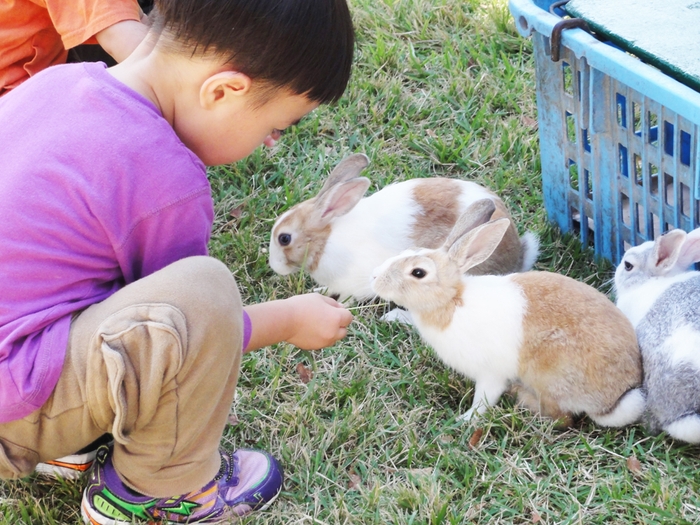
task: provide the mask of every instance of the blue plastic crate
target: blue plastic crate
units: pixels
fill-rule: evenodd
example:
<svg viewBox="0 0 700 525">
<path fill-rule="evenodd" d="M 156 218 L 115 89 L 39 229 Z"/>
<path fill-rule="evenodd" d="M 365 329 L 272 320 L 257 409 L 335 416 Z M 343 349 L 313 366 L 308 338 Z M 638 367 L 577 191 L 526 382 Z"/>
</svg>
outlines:
<svg viewBox="0 0 700 525">
<path fill-rule="evenodd" d="M 510 0 L 510 9 L 520 34 L 533 39 L 536 69 L 538 118 L 544 203 L 550 219 L 565 232 L 578 231 L 584 245 L 593 245 L 596 255 L 604 257 L 617 264 L 627 248 L 655 238 L 669 229 L 680 228 L 689 231 L 699 226 L 700 218 L 700 94 L 607 42 L 603 42 L 581 29 L 569 29 L 562 32 L 558 63 L 552 60 L 551 38 L 553 27 L 563 19 L 550 12 L 551 0 Z"/>
</svg>

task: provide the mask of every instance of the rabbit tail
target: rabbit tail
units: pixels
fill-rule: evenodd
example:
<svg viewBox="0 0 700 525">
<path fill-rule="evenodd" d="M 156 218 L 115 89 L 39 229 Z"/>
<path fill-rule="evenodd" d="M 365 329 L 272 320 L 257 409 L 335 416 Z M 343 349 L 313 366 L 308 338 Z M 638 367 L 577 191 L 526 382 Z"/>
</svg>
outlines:
<svg viewBox="0 0 700 525">
<path fill-rule="evenodd" d="M 644 412 L 646 404 L 646 398 L 642 388 L 634 388 L 624 393 L 618 400 L 614 407 L 606 413 L 602 414 L 588 414 L 593 421 L 602 426 L 611 427 L 620 427 L 635 423 L 639 420 Z"/>
<path fill-rule="evenodd" d="M 675 439 L 694 444 L 700 443 L 700 415 L 696 413 L 691 413 L 677 419 L 664 427 L 664 429 L 669 435 Z"/>
<path fill-rule="evenodd" d="M 539 238 L 533 233 L 529 231 L 523 234 L 520 239 L 523 255 L 522 273 L 531 270 L 537 259 L 539 254 Z"/>
</svg>

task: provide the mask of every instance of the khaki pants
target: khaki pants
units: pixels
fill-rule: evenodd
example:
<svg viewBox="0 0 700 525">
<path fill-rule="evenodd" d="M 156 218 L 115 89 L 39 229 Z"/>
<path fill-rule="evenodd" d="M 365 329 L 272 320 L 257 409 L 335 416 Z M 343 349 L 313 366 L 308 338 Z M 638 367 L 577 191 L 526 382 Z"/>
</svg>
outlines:
<svg viewBox="0 0 700 525">
<path fill-rule="evenodd" d="M 122 479 L 135 490 L 154 497 L 169 497 L 201 488 L 215 476 L 220 466 L 218 448 L 234 395 L 240 365 L 243 330 L 241 301 L 233 276 L 222 263 L 207 257 L 191 257 L 177 262 L 120 290 L 102 302 L 91 306 L 74 318 L 63 371 L 52 395 L 42 408 L 21 420 L 0 424 L 0 478 L 18 478 L 31 474 L 37 462 L 58 458 L 73 453 L 107 432 L 115 438 L 113 462 Z"/>
</svg>

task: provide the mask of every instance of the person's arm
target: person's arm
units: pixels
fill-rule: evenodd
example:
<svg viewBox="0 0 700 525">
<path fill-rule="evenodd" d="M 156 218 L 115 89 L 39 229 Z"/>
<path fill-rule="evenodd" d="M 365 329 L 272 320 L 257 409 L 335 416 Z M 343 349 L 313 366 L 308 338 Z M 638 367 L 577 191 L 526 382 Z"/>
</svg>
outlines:
<svg viewBox="0 0 700 525">
<path fill-rule="evenodd" d="M 338 302 L 328 297 L 315 293 L 310 293 L 285 299 L 250 305 L 244 308 L 251 320 L 252 330 L 250 340 L 243 352 L 247 352 L 284 341 L 306 350 L 320 349 L 333 344 L 347 335 L 347 328 L 353 318 L 352 314 Z"/>
<path fill-rule="evenodd" d="M 131 20 L 122 20 L 96 33 L 95 37 L 102 48 L 118 62 L 121 62 L 128 57 L 143 40 L 148 32 L 149 28 L 146 24 L 141 21 Z"/>
</svg>

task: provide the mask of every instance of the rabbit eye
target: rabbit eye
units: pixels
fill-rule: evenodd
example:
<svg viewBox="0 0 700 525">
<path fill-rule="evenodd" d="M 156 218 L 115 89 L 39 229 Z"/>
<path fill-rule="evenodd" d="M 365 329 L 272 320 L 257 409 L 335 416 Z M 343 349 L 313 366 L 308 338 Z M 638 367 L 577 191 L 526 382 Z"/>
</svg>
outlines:
<svg viewBox="0 0 700 525">
<path fill-rule="evenodd" d="M 626 271 L 631 271 L 634 267 L 629 261 L 625 261 L 624 263 L 624 267 Z"/>
<path fill-rule="evenodd" d="M 420 268 L 416 268 L 412 270 L 411 275 L 419 279 L 421 279 L 426 276 L 426 271 Z"/>
<path fill-rule="evenodd" d="M 283 233 L 278 236 L 278 241 L 281 246 L 286 246 L 290 244 L 292 239 L 291 235 L 287 233 Z"/>
</svg>

